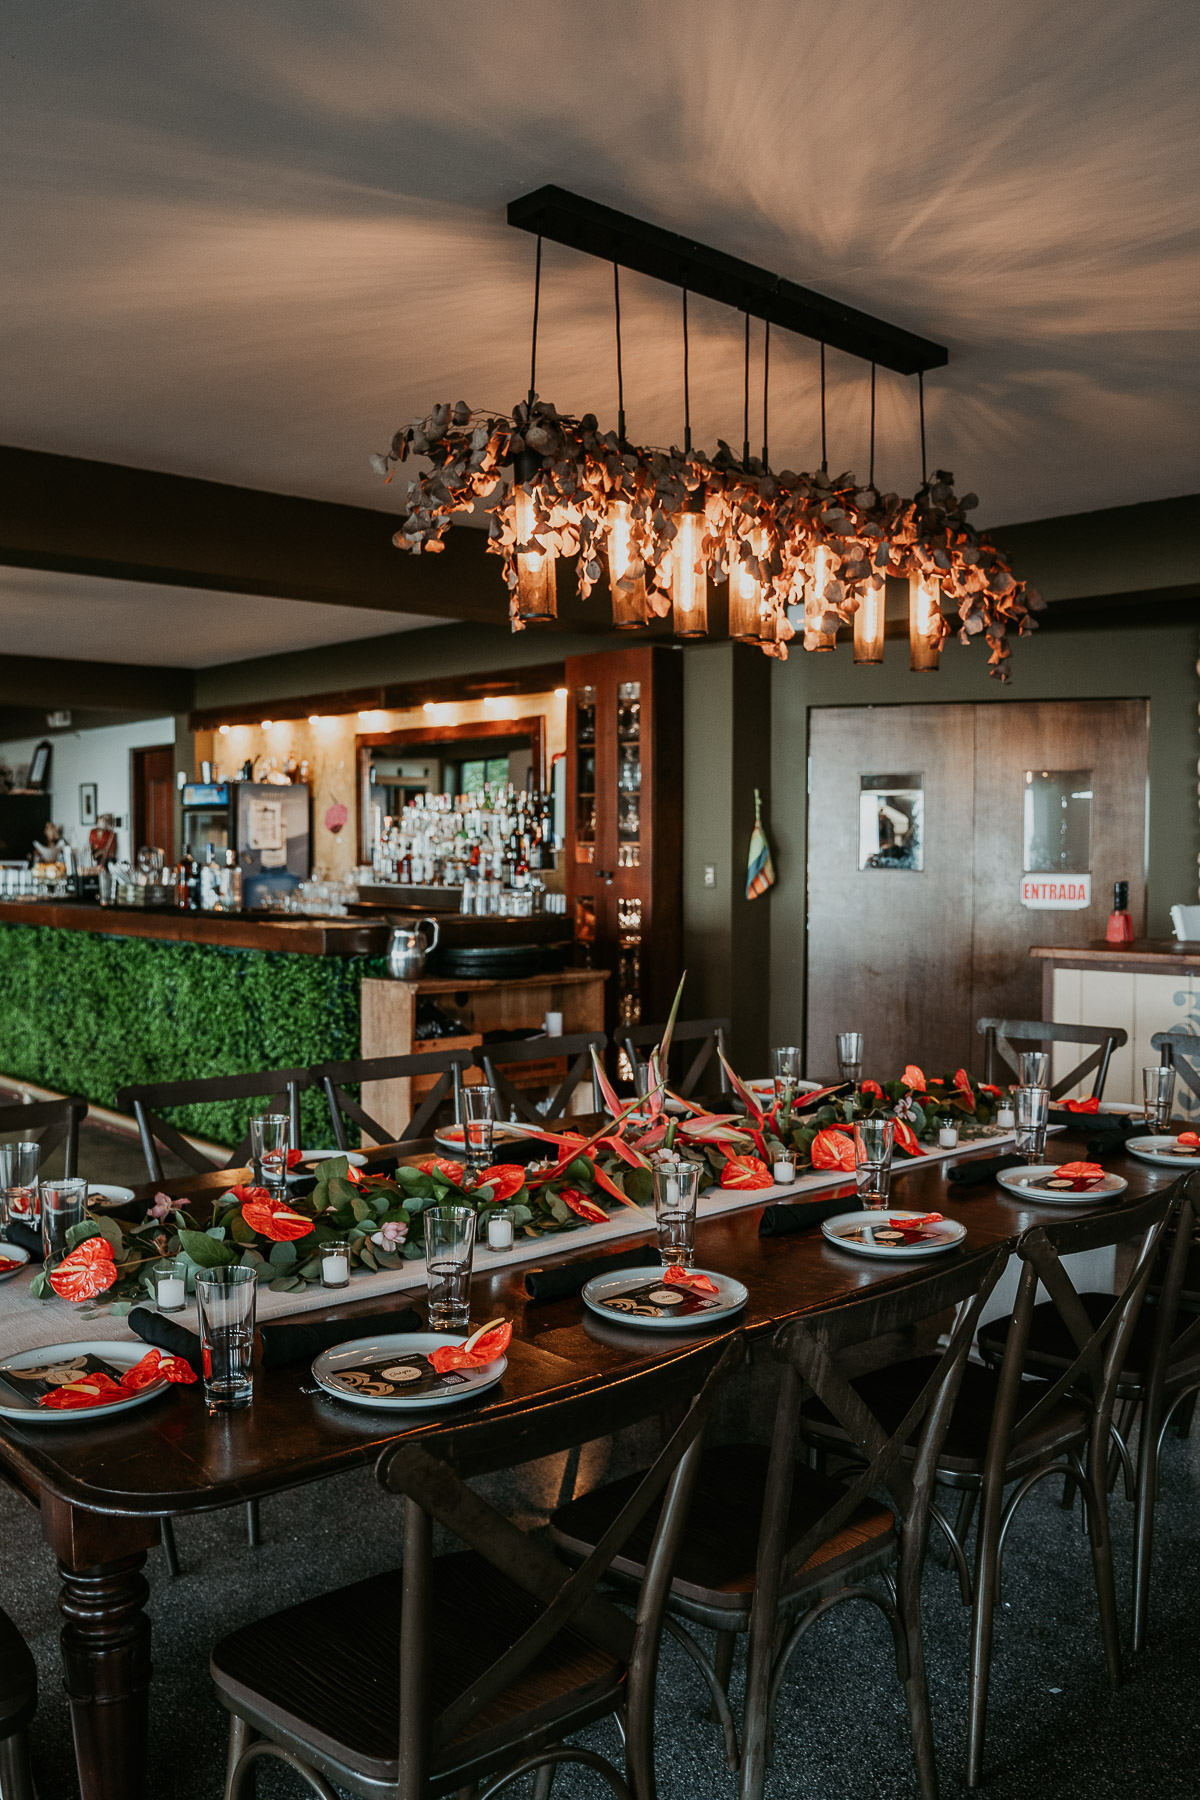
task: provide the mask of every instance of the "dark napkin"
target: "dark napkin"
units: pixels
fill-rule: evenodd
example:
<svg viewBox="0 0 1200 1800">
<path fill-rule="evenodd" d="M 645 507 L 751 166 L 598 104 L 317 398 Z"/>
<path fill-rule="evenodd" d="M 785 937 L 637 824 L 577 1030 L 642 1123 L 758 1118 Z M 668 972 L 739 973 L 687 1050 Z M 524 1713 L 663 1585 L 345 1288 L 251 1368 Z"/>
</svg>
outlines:
<svg viewBox="0 0 1200 1800">
<path fill-rule="evenodd" d="M 764 1237 L 786 1235 L 819 1225 L 826 1219 L 854 1208 L 854 1196 L 843 1195 L 837 1198 L 765 1205 L 760 1221 L 758 1235 Z"/>
<path fill-rule="evenodd" d="M 972 1160 L 958 1164 L 947 1171 L 947 1179 L 950 1184 L 958 1186 L 968 1186 L 992 1182 L 1002 1170 L 1025 1165 L 1025 1159 L 1014 1153 L 1006 1153 L 996 1157 Z"/>
<path fill-rule="evenodd" d="M 561 1266 L 528 1270 L 523 1278 L 527 1295 L 533 1300 L 542 1301 L 577 1295 L 593 1276 L 621 1270 L 660 1265 L 660 1258 L 656 1245 L 645 1245 L 622 1251 L 593 1257 Z"/>
<path fill-rule="evenodd" d="M 400 1310 L 316 1323 L 267 1323 L 260 1327 L 263 1369 L 279 1368 L 295 1363 L 310 1362 L 324 1350 L 352 1340 L 420 1330 L 424 1322 L 414 1309 L 407 1307 Z"/>
<path fill-rule="evenodd" d="M 5 1235 L 9 1242 L 28 1251 L 32 1260 L 41 1261 L 43 1257 L 43 1246 L 41 1233 L 19 1222 L 10 1220 L 6 1228 Z"/>
<path fill-rule="evenodd" d="M 132 1309 L 127 1319 L 130 1328 L 147 1343 L 170 1355 L 180 1357 L 187 1362 L 197 1376 L 203 1376 L 201 1344 L 198 1335 L 171 1319 L 143 1305 Z"/>
</svg>

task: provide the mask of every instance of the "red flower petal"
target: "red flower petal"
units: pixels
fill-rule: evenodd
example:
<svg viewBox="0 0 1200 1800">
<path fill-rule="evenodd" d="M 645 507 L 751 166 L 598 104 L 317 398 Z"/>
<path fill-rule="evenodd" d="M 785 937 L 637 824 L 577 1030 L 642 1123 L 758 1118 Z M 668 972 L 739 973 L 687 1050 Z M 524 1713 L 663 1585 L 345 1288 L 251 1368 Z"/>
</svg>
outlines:
<svg viewBox="0 0 1200 1800">
<path fill-rule="evenodd" d="M 438 1175 L 456 1185 L 462 1186 L 464 1182 L 465 1168 L 463 1163 L 435 1155 L 425 1159 L 416 1165 L 421 1172 L 429 1176 Z"/>
<path fill-rule="evenodd" d="M 486 1185 L 494 1188 L 494 1200 L 498 1205 L 519 1191 L 525 1183 L 526 1175 L 524 1166 L 519 1164 L 499 1164 L 490 1166 L 479 1176 L 474 1185 L 476 1189 Z"/>
<path fill-rule="evenodd" d="M 254 1231 L 274 1242 L 295 1241 L 308 1235 L 313 1230 L 313 1220 L 267 1198 L 262 1200 L 251 1200 L 242 1205 L 242 1217 Z"/>
<path fill-rule="evenodd" d="M 731 1156 L 721 1171 L 720 1184 L 724 1189 L 754 1191 L 774 1186 L 773 1177 L 765 1162 L 758 1157 L 746 1154 Z"/>
<path fill-rule="evenodd" d="M 111 1245 L 104 1238 L 96 1237 L 85 1240 L 65 1257 L 48 1275 L 49 1284 L 59 1296 L 75 1302 L 87 1301 L 111 1287 L 118 1278 Z"/>
<path fill-rule="evenodd" d="M 926 1079 L 921 1069 L 915 1065 L 906 1065 L 901 1078 L 902 1083 L 914 1091 L 926 1092 L 927 1087 Z"/>
<path fill-rule="evenodd" d="M 565 1187 L 560 1190 L 561 1197 L 571 1210 L 584 1220 L 591 1223 L 607 1223 L 608 1215 L 601 1207 L 577 1189 L 572 1187 Z"/>
<path fill-rule="evenodd" d="M 718 1294 L 719 1290 L 716 1284 L 707 1276 L 699 1272 L 690 1271 L 678 1265 L 668 1267 L 662 1278 L 665 1285 L 685 1286 L 699 1293 Z"/>
<path fill-rule="evenodd" d="M 840 1170 L 844 1172 L 853 1172 L 856 1166 L 853 1140 L 847 1132 L 837 1128 L 827 1127 L 818 1132 L 810 1150 L 810 1159 L 814 1168 Z"/>
<path fill-rule="evenodd" d="M 436 1373 L 443 1374 L 464 1368 L 482 1367 L 498 1358 L 508 1347 L 512 1334 L 512 1322 L 506 1321 L 483 1334 L 470 1351 L 460 1346 L 447 1346 L 430 1354 L 428 1360 Z"/>
</svg>

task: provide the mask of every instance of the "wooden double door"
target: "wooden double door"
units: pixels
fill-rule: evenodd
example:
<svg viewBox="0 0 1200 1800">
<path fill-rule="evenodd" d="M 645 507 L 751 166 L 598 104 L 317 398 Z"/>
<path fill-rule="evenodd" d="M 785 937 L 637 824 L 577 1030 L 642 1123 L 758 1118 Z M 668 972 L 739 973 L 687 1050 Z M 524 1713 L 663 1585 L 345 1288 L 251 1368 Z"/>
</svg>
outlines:
<svg viewBox="0 0 1200 1800">
<path fill-rule="evenodd" d="M 1042 1017 L 1041 965 L 1027 955 L 1032 944 L 1073 945 L 1104 937 L 1115 881 L 1127 880 L 1135 934 L 1144 933 L 1149 702 L 1119 700 L 890 706 L 816 709 L 810 713 L 808 825 L 807 1072 L 819 1078 L 835 1070 L 835 1033 L 853 1029 L 865 1034 L 865 1074 L 882 1080 L 899 1074 L 907 1061 L 938 1074 L 961 1066 L 982 1073 L 982 1044 L 974 1025 L 981 1016 Z M 1030 864 L 1042 897 L 1061 898 L 1049 911 L 1028 907 Z M 1085 873 L 1091 900 L 1079 905 Z"/>
</svg>

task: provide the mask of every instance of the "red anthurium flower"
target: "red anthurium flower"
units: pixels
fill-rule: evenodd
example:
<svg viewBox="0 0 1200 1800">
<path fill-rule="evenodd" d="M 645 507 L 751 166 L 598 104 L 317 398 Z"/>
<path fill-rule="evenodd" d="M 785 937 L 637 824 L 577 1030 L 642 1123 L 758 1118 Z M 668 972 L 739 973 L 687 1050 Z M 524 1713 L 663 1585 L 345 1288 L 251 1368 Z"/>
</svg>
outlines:
<svg viewBox="0 0 1200 1800">
<path fill-rule="evenodd" d="M 856 1167 L 853 1140 L 846 1131 L 830 1127 L 819 1131 L 811 1146 L 810 1157 L 813 1167 L 821 1169 L 835 1169 L 851 1173 Z"/>
<path fill-rule="evenodd" d="M 272 1200 L 265 1190 L 251 1190 L 253 1197 L 242 1203 L 242 1217 L 253 1230 L 274 1242 L 295 1241 L 308 1235 L 313 1229 L 313 1219 L 296 1212 L 286 1205 Z"/>
<path fill-rule="evenodd" d="M 1056 1172 L 1058 1176 L 1070 1179 L 1091 1181 L 1101 1179 L 1105 1172 L 1100 1164 L 1087 1161 L 1075 1161 L 1059 1165 Z"/>
<path fill-rule="evenodd" d="M 900 1080 L 911 1090 L 923 1092 L 927 1091 L 927 1084 L 925 1076 L 920 1068 L 915 1065 L 906 1065 Z"/>
<path fill-rule="evenodd" d="M 980 1091 L 994 1098 L 999 1098 L 1001 1094 L 1001 1090 L 998 1086 L 988 1083 L 978 1083 Z"/>
<path fill-rule="evenodd" d="M 883 1099 L 883 1090 L 879 1083 L 873 1080 L 869 1079 L 861 1082 L 861 1092 L 878 1099 Z"/>
<path fill-rule="evenodd" d="M 463 1185 L 465 1170 L 464 1163 L 434 1155 L 421 1161 L 417 1166 L 420 1171 L 428 1175 L 438 1175 L 458 1186 Z"/>
<path fill-rule="evenodd" d="M 925 1154 L 921 1147 L 914 1131 L 906 1122 L 897 1118 L 894 1122 L 894 1143 L 908 1156 L 917 1157 Z"/>
<path fill-rule="evenodd" d="M 591 1223 L 603 1223 L 607 1221 L 608 1215 L 603 1209 L 579 1190 L 573 1187 L 565 1187 L 560 1190 L 561 1197 L 571 1210 L 584 1220 Z"/>
<path fill-rule="evenodd" d="M 519 1164 L 497 1164 L 488 1168 L 479 1176 L 474 1185 L 476 1189 L 486 1186 L 493 1188 L 495 1203 L 502 1203 L 518 1192 L 525 1182 L 526 1176 L 525 1168 Z"/>
<path fill-rule="evenodd" d="M 128 1398 L 128 1391 L 103 1370 L 81 1376 L 71 1383 L 64 1384 L 39 1397 L 38 1405 L 55 1410 L 73 1410 L 109 1404 Z"/>
<path fill-rule="evenodd" d="M 1190 1131 L 1185 1131 L 1178 1134 L 1177 1142 L 1179 1145 L 1191 1148 L 1200 1145 L 1200 1137 L 1196 1132 Z"/>
<path fill-rule="evenodd" d="M 757 1156 L 747 1154 L 731 1156 L 721 1171 L 720 1184 L 724 1189 L 739 1190 L 758 1190 L 774 1186 L 773 1177 L 765 1162 Z"/>
<path fill-rule="evenodd" d="M 430 1354 L 428 1360 L 437 1374 L 445 1374 L 459 1369 L 484 1366 L 502 1355 L 511 1341 L 512 1325 L 510 1321 L 501 1321 L 489 1327 L 462 1346 L 447 1346 Z"/>
<path fill-rule="evenodd" d="M 1065 1109 L 1073 1113 L 1084 1114 L 1098 1114 L 1100 1106 L 1099 1098 L 1093 1096 L 1083 1101 L 1069 1100 L 1065 1102 Z"/>
<path fill-rule="evenodd" d="M 975 1099 L 970 1078 L 966 1070 L 961 1067 L 955 1071 L 954 1080 L 955 1091 L 960 1095 L 965 1106 L 969 1109 L 974 1109 Z"/>
<path fill-rule="evenodd" d="M 79 1302 L 88 1300 L 111 1287 L 118 1277 L 111 1245 L 102 1236 L 85 1240 L 66 1256 L 48 1275 L 49 1284 L 57 1295 L 72 1301 Z"/>
<path fill-rule="evenodd" d="M 716 1284 L 707 1276 L 702 1273 L 688 1270 L 678 1265 L 673 1265 L 666 1270 L 662 1281 L 667 1285 L 676 1285 L 688 1288 L 698 1293 L 717 1294 L 719 1290 Z"/>
</svg>

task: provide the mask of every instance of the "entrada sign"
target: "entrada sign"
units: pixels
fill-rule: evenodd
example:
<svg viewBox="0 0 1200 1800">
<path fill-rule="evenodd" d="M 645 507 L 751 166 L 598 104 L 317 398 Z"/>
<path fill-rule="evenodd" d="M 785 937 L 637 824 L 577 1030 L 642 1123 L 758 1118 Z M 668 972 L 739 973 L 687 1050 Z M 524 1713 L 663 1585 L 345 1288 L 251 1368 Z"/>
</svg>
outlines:
<svg viewBox="0 0 1200 1800">
<path fill-rule="evenodd" d="M 1087 908 L 1091 903 L 1091 875 L 1087 874 L 1049 876 L 1028 874 L 1022 876 L 1020 884 L 1020 900 L 1024 907 L 1035 910 L 1075 910 Z"/>
</svg>

